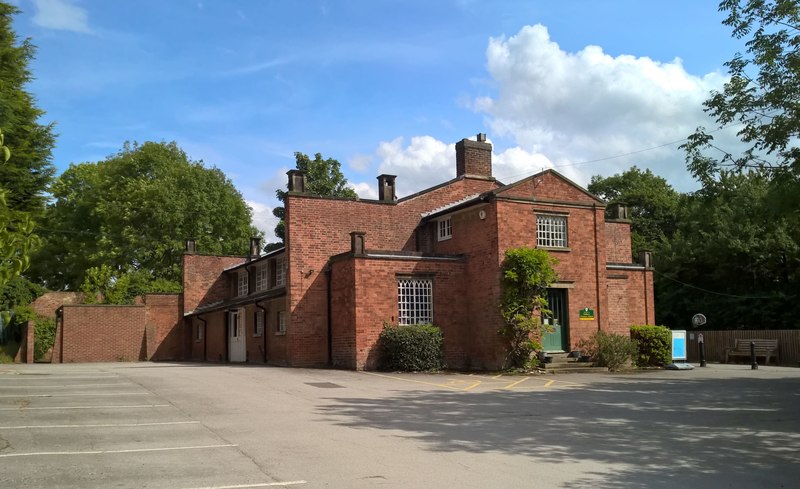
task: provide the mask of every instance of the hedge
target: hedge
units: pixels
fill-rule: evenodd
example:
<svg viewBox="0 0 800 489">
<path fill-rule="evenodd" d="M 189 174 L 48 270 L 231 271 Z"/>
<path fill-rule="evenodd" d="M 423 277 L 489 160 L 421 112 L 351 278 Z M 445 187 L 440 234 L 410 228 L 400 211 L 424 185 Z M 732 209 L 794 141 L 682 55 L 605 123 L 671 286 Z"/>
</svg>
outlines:
<svg viewBox="0 0 800 489">
<path fill-rule="evenodd" d="M 439 328 L 428 324 L 421 325 L 385 325 L 379 339 L 381 351 L 380 362 L 380 368 L 384 370 L 397 371 L 430 371 L 444 369 L 443 350 L 443 334 Z"/>
<path fill-rule="evenodd" d="M 635 340 L 638 345 L 638 353 L 635 360 L 637 365 L 641 367 L 650 366 L 662 366 L 671 363 L 671 333 L 670 329 L 664 326 L 648 325 L 636 325 L 630 327 L 631 338 Z"/>
</svg>

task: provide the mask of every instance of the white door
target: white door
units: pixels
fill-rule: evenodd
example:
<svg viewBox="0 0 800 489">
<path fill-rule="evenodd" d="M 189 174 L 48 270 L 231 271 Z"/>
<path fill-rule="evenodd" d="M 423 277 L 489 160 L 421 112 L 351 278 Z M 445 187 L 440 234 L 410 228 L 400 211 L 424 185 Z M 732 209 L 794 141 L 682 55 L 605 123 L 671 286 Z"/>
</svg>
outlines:
<svg viewBox="0 0 800 489">
<path fill-rule="evenodd" d="M 246 358 L 244 316 L 243 309 L 229 311 L 228 325 L 229 349 L 229 362 L 244 362 Z"/>
</svg>

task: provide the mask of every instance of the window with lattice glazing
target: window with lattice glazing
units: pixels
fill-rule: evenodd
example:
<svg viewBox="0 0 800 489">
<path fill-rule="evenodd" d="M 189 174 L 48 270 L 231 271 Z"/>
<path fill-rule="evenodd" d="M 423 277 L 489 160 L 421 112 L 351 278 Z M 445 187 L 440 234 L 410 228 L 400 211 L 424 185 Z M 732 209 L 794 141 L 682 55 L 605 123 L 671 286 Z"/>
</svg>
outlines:
<svg viewBox="0 0 800 489">
<path fill-rule="evenodd" d="M 431 324 L 433 316 L 432 287 L 432 278 L 401 277 L 397 279 L 398 287 L 398 323 L 402 325 L 417 324 Z"/>
<path fill-rule="evenodd" d="M 244 296 L 248 295 L 248 274 L 245 270 L 238 272 L 237 279 L 237 296 Z"/>
<path fill-rule="evenodd" d="M 438 221 L 438 241 L 446 240 L 452 238 L 452 218 L 447 218 Z"/>
<path fill-rule="evenodd" d="M 567 220 L 566 216 L 547 215 L 537 215 L 537 245 L 542 247 L 563 248 L 567 247 Z"/>
<path fill-rule="evenodd" d="M 276 287 L 283 286 L 285 285 L 286 275 L 286 271 L 285 258 L 281 257 L 276 259 L 275 263 L 276 269 Z"/>
<path fill-rule="evenodd" d="M 267 263 L 262 263 L 256 267 L 255 272 L 255 287 L 256 291 L 260 291 L 268 289 L 268 268 Z"/>
</svg>

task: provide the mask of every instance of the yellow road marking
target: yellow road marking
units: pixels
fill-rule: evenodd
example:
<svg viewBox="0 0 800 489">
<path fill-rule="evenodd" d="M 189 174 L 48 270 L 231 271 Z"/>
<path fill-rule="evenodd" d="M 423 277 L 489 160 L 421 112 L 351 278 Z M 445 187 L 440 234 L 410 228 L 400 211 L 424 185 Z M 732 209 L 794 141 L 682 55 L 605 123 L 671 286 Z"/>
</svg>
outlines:
<svg viewBox="0 0 800 489">
<path fill-rule="evenodd" d="M 550 380 L 545 383 L 544 387 L 548 387 L 554 383 L 556 381 L 554 380 Z"/>
<path fill-rule="evenodd" d="M 528 380 L 529 378 L 530 377 L 525 377 L 515 382 L 513 382 L 505 386 L 504 389 L 512 389 L 519 384 Z"/>
<path fill-rule="evenodd" d="M 504 374 L 499 374 L 493 377 L 491 378 L 496 379 L 501 378 L 503 375 Z"/>
<path fill-rule="evenodd" d="M 482 383 L 481 381 L 476 381 L 476 382 L 469 386 L 463 389 L 464 391 L 468 391 L 476 387 Z"/>
<path fill-rule="evenodd" d="M 386 375 L 378 374 L 370 372 L 362 372 L 363 374 L 375 376 L 385 378 L 407 382 L 439 387 L 456 390 L 462 390 L 458 388 L 451 385 L 445 384 L 439 384 L 428 382 L 411 379 L 401 378 L 403 377 L 397 377 Z"/>
</svg>

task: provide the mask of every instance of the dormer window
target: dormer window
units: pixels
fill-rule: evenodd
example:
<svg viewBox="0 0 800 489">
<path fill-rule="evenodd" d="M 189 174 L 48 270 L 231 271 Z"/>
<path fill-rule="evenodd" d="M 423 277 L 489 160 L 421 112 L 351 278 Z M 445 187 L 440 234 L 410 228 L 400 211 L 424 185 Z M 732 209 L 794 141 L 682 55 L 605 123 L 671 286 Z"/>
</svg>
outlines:
<svg viewBox="0 0 800 489">
<path fill-rule="evenodd" d="M 246 270 L 240 270 L 237 275 L 237 295 L 239 297 L 248 295 L 248 274 Z"/>
<path fill-rule="evenodd" d="M 442 219 L 438 221 L 438 241 L 448 240 L 452 238 L 452 220 L 449 216 L 448 218 Z"/>
</svg>

